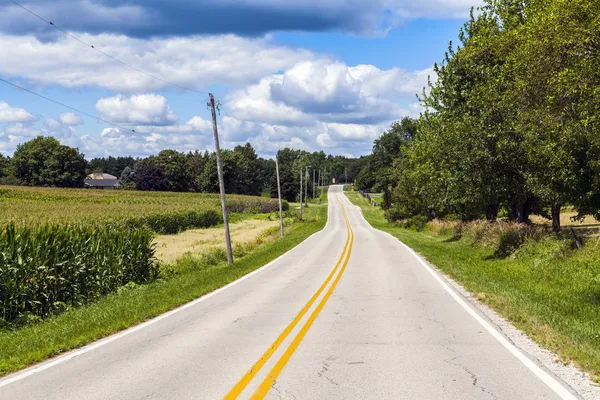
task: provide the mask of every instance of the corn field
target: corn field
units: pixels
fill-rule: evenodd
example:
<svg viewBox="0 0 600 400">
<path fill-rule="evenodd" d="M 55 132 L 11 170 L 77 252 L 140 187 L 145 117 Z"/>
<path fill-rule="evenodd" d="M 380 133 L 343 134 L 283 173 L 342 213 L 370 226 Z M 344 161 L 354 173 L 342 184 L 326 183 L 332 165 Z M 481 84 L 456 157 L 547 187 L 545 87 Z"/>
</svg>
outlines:
<svg viewBox="0 0 600 400">
<path fill-rule="evenodd" d="M 191 228 L 205 228 L 219 224 L 222 220 L 218 195 L 212 194 L 180 193 L 40 188 L 0 186 L 0 328 L 7 323 L 21 324 L 24 320 L 42 318 L 58 313 L 71 306 L 80 306 L 110 293 L 131 282 L 138 284 L 154 281 L 159 272 L 153 245 L 153 234 L 172 234 Z M 277 200 L 256 197 L 228 195 L 228 204 L 232 212 L 268 213 L 279 210 Z"/>
<path fill-rule="evenodd" d="M 120 221 L 162 214 L 189 212 L 201 212 L 212 210 L 220 213 L 220 202 L 218 194 L 197 193 L 149 192 L 118 190 L 68 189 L 27 187 L 0 186 L 0 223 L 13 222 L 18 225 L 44 222 L 61 224 L 66 223 Z M 237 195 L 227 195 L 228 204 L 232 212 L 274 212 L 278 210 L 278 204 L 276 199 Z"/>
<path fill-rule="evenodd" d="M 109 293 L 130 282 L 145 283 L 157 277 L 158 267 L 154 257 L 153 234 L 146 228 L 130 228 L 123 225 L 107 224 L 103 227 L 83 224 L 63 225 L 17 226 L 9 222 L 0 233 L 0 317 L 7 323 L 29 315 L 45 317 L 68 306 L 77 306 L 85 304 Z"/>
</svg>

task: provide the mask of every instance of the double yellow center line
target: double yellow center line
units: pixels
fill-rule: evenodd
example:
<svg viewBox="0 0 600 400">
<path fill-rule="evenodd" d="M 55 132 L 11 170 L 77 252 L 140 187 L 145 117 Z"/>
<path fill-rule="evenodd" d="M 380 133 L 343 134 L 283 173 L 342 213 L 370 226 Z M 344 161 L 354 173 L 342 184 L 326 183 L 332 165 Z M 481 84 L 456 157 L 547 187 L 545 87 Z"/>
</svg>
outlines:
<svg viewBox="0 0 600 400">
<path fill-rule="evenodd" d="M 306 314 L 333 278 L 339 268 L 339 272 L 331 285 L 317 306 L 294 339 L 252 396 L 251 399 L 263 399 L 266 395 L 281 372 L 301 342 L 323 308 L 325 304 L 333 292 L 346 268 L 351 254 L 354 240 L 354 234 L 352 229 L 344 206 L 338 197 L 337 201 L 341 206 L 347 229 L 347 238 L 342 253 L 335 266 L 325 281 L 292 321 L 277 338 L 259 359 L 245 374 L 224 398 L 226 400 L 236 399 L 266 363 L 300 321 Z"/>
</svg>

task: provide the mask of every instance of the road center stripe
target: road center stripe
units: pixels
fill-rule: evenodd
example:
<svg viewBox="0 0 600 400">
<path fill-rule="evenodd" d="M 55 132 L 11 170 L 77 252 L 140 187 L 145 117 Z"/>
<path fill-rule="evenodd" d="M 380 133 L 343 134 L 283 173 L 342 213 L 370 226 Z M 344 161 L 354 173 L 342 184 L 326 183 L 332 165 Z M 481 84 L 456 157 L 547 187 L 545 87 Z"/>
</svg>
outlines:
<svg viewBox="0 0 600 400">
<path fill-rule="evenodd" d="M 224 398 L 224 400 L 229 400 L 236 399 L 275 352 L 312 306 L 329 283 L 342 263 L 348 249 L 349 243 L 351 249 L 351 234 L 353 241 L 353 236 L 345 210 L 342 204 L 342 209 L 348 230 L 347 237 L 342 253 L 333 269 L 325 281 L 317 291 L 291 322 L 259 359 L 245 374 Z M 338 197 L 338 202 L 340 202 Z"/>
<path fill-rule="evenodd" d="M 307 321 L 296 336 L 285 352 L 260 385 L 251 398 L 253 400 L 263 399 L 267 394 L 289 360 L 324 307 L 327 301 L 333 292 L 346 268 L 349 261 L 354 240 L 354 236 L 345 208 L 338 198 L 338 201 L 342 208 L 347 227 L 351 236 L 349 248 L 343 265 L 339 273 L 328 290 Z"/>
</svg>

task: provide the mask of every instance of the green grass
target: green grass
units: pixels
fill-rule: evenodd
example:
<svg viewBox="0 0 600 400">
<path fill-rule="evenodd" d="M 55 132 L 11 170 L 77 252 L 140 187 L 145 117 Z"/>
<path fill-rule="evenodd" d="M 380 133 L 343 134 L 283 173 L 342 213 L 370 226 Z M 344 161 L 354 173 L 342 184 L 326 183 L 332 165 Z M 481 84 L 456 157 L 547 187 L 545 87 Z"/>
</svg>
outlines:
<svg viewBox="0 0 600 400">
<path fill-rule="evenodd" d="M 260 245 L 243 257 L 239 258 L 230 266 L 221 262 L 215 265 L 207 265 L 205 257 L 198 257 L 195 262 L 187 258 L 166 269 L 165 277 L 155 283 L 124 288 L 99 300 L 91 305 L 70 310 L 37 324 L 10 331 L 0 331 L 0 376 L 12 372 L 66 351 L 79 347 L 106 336 L 140 323 L 221 287 L 260 267 L 294 247 L 310 235 L 322 229 L 327 221 L 327 204 L 315 205 L 305 209 L 305 222 L 297 222 L 288 227 L 284 238 Z"/>
<path fill-rule="evenodd" d="M 447 236 L 435 236 L 430 231 L 419 232 L 403 229 L 387 223 L 381 210 L 372 206 L 358 194 L 348 193 L 350 200 L 361 207 L 365 217 L 373 227 L 390 233 L 418 252 L 439 269 L 460 283 L 470 292 L 486 303 L 541 345 L 557 354 L 566 362 L 573 362 L 598 380 L 600 368 L 600 246 L 598 239 L 590 240 L 581 251 L 572 250 L 566 241 L 547 237 L 540 241 L 527 242 L 509 257 L 498 257 L 496 249 L 477 244 L 465 237 L 458 239 Z"/>
</svg>

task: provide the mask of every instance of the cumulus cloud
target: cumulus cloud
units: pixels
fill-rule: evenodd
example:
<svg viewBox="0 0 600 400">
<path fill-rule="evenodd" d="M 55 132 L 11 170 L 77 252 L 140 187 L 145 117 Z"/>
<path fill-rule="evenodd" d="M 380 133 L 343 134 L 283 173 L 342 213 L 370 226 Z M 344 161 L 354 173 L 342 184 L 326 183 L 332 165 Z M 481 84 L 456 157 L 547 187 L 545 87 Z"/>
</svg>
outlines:
<svg viewBox="0 0 600 400">
<path fill-rule="evenodd" d="M 177 121 L 177 115 L 173 113 L 164 96 L 153 94 L 144 94 L 127 97 L 122 95 L 100 99 L 96 104 L 96 108 L 101 114 L 102 118 L 111 122 L 119 124 L 134 125 L 171 125 Z"/>
<path fill-rule="evenodd" d="M 308 31 L 313 32 L 338 31 L 364 35 L 380 34 L 405 21 L 418 18 L 464 18 L 472 6 L 480 5 L 482 0 L 372 0 L 367 3 L 361 0 L 225 0 L 218 2 L 208 0 L 167 2 L 163 0 L 131 0 L 125 4 L 112 0 L 61 0 L 49 2 L 45 0 L 28 0 L 27 6 L 67 30 L 97 33 L 109 32 L 123 34 L 134 37 L 153 37 L 158 36 L 232 33 L 243 36 L 256 36 L 275 31 Z M 3 32 L 22 34 L 34 31 L 40 36 L 54 33 L 51 27 L 44 24 L 15 5 L 10 3 L 0 7 L 0 28 Z M 200 16 L 203 23 L 197 23 Z"/>
<path fill-rule="evenodd" d="M 7 102 L 0 101 L 0 123 L 14 123 L 31 122 L 37 120 L 37 118 L 24 109 L 20 108 L 11 107 Z"/>
<path fill-rule="evenodd" d="M 71 126 L 75 126 L 83 124 L 83 122 L 80 117 L 75 114 L 71 112 L 67 112 L 60 115 L 59 120 L 65 125 Z"/>
<path fill-rule="evenodd" d="M 383 71 L 371 65 L 360 65 L 352 68 L 340 62 L 318 60 L 301 62 L 283 73 L 264 77 L 259 83 L 234 92 L 228 96 L 225 105 L 230 115 L 239 120 L 261 121 L 278 125 L 311 125 L 315 120 L 334 123 L 371 125 L 413 114 L 412 110 L 399 107 L 398 97 L 412 98 L 426 85 L 428 76 L 432 73 L 431 69 L 420 71 L 410 72 L 395 68 Z"/>
<path fill-rule="evenodd" d="M 277 71 L 287 69 L 299 61 L 317 57 L 311 51 L 275 45 L 267 38 L 251 39 L 237 37 L 233 35 L 143 40 L 107 34 L 94 35 L 82 34 L 82 39 L 109 54 L 151 75 L 179 85 L 197 90 L 205 90 L 210 84 L 246 85 Z M 175 87 L 126 67 L 98 53 L 86 48 L 80 43 L 64 35 L 56 41 L 42 41 L 33 36 L 0 35 L 0 74 L 13 77 L 22 77 L 44 85 L 58 85 L 75 88 L 96 86 L 120 92 L 149 92 L 167 88 L 179 90 Z"/>
</svg>

